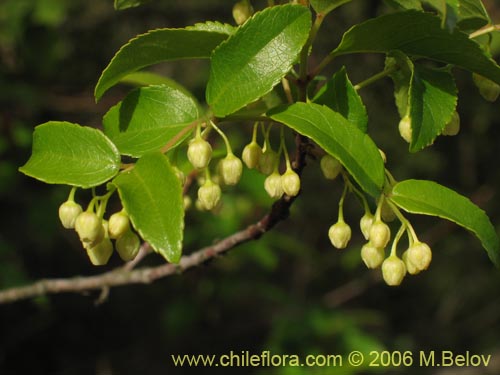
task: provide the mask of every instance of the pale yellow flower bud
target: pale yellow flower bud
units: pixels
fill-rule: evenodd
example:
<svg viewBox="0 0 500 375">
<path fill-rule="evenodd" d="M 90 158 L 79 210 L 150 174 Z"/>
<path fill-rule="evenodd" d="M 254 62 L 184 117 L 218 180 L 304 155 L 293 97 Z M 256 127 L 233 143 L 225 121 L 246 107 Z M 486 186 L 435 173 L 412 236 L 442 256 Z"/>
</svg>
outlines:
<svg viewBox="0 0 500 375">
<path fill-rule="evenodd" d="M 263 152 L 260 156 L 258 165 L 259 171 L 265 175 L 269 175 L 274 172 L 275 167 L 278 161 L 278 155 L 275 151 L 270 148 L 267 148 L 265 152 Z"/>
<path fill-rule="evenodd" d="M 206 141 L 200 137 L 196 137 L 190 141 L 188 148 L 187 155 L 190 162 L 195 168 L 200 169 L 207 167 L 211 159 L 212 153 L 212 149 L 210 144 Z"/>
<path fill-rule="evenodd" d="M 203 185 L 198 189 L 198 200 L 201 207 L 206 210 L 211 210 L 216 207 L 221 197 L 221 190 L 219 185 L 214 183 L 208 178 Z"/>
<path fill-rule="evenodd" d="M 244 162 L 247 167 L 251 169 L 255 168 L 259 165 L 259 161 L 262 154 L 262 150 L 260 146 L 254 141 L 250 142 L 252 143 L 247 144 L 243 150 L 242 155 L 243 162 Z"/>
<path fill-rule="evenodd" d="M 412 264 L 420 271 L 426 270 L 429 266 L 432 260 L 432 252 L 430 248 L 427 244 L 420 242 L 415 242 L 407 249 L 407 261 Z"/>
<path fill-rule="evenodd" d="M 328 154 L 326 154 L 321 158 L 320 162 L 320 166 L 324 176 L 326 179 L 330 179 L 332 180 L 336 178 L 340 172 L 342 168 L 342 166 L 338 160 L 332 156 Z"/>
<path fill-rule="evenodd" d="M 408 259 L 408 250 L 405 250 L 402 255 L 402 259 L 405 264 L 407 271 L 410 275 L 415 275 L 419 273 L 421 271 L 415 267 L 413 263 L 411 263 Z"/>
<path fill-rule="evenodd" d="M 278 172 L 274 172 L 266 178 L 264 182 L 264 186 L 266 191 L 271 198 L 276 199 L 280 198 L 283 194 L 284 192 L 282 184 L 281 176 Z"/>
<path fill-rule="evenodd" d="M 81 241 L 85 244 L 96 244 L 100 242 L 104 237 L 105 233 L 103 226 L 102 219 L 98 217 L 95 213 L 86 211 L 80 214 L 76 219 L 75 224 L 75 229 L 79 236 Z"/>
<path fill-rule="evenodd" d="M 361 257 L 367 268 L 372 269 L 378 268 L 383 262 L 385 258 L 385 253 L 384 249 L 375 247 L 369 242 L 362 247 L 361 252 Z"/>
<path fill-rule="evenodd" d="M 140 240 L 138 236 L 130 229 L 121 236 L 116 240 L 116 249 L 119 255 L 123 261 L 129 261 L 135 258 L 139 252 L 140 246 Z"/>
<path fill-rule="evenodd" d="M 410 143 L 412 140 L 412 133 L 411 118 L 407 115 L 400 120 L 398 128 L 401 136 L 406 142 Z"/>
<path fill-rule="evenodd" d="M 390 229 L 387 224 L 379 220 L 380 221 L 375 221 L 372 225 L 370 229 L 369 236 L 370 241 L 374 247 L 381 248 L 385 248 L 388 243 L 390 239 Z"/>
<path fill-rule="evenodd" d="M 75 223 L 77 218 L 83 211 L 81 206 L 75 202 L 68 200 L 62 204 L 59 208 L 59 217 L 63 227 L 67 229 L 71 229 L 75 227 Z"/>
<path fill-rule="evenodd" d="M 124 211 L 115 213 L 109 217 L 108 228 L 109 238 L 116 239 L 122 235 L 129 230 L 130 226 L 130 222 L 129 217 Z"/>
<path fill-rule="evenodd" d="M 250 3 L 249 0 L 241 0 L 234 4 L 232 11 L 233 19 L 234 17 L 235 22 L 239 25 L 243 24 L 247 19 L 251 17 L 254 11 L 253 8 Z"/>
<path fill-rule="evenodd" d="M 220 161 L 220 176 L 224 184 L 229 185 L 236 185 L 240 179 L 242 174 L 242 170 L 243 166 L 241 160 L 233 154 L 228 154 L 225 158 Z"/>
<path fill-rule="evenodd" d="M 96 266 L 101 266 L 107 264 L 112 254 L 113 250 L 113 245 L 110 239 L 106 237 L 94 246 L 90 246 L 86 248 L 87 254 L 92 264 Z"/>
<path fill-rule="evenodd" d="M 301 184 L 300 178 L 298 174 L 294 171 L 291 169 L 287 169 L 285 173 L 281 176 L 281 182 L 284 193 L 288 195 L 289 196 L 295 196 L 299 193 Z"/>
<path fill-rule="evenodd" d="M 346 248 L 351 238 L 351 229 L 349 225 L 342 221 L 339 221 L 331 226 L 328 233 L 330 241 L 334 247 L 338 249 L 342 249 Z"/>
<path fill-rule="evenodd" d="M 400 285 L 406 274 L 406 268 L 405 263 L 401 259 L 394 255 L 390 255 L 382 264 L 382 272 L 383 278 L 387 285 L 392 286 L 396 286 Z"/>
<path fill-rule="evenodd" d="M 369 240 L 369 236 L 370 230 L 374 220 L 374 216 L 370 213 L 366 212 L 360 221 L 360 228 L 363 235 L 366 240 Z"/>
</svg>

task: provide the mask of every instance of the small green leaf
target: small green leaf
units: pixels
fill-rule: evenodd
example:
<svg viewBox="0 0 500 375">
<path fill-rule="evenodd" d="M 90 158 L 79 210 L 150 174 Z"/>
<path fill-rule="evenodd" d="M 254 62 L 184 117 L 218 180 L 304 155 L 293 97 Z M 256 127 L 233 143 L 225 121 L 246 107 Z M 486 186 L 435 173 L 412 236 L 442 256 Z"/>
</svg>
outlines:
<svg viewBox="0 0 500 375">
<path fill-rule="evenodd" d="M 184 59 L 195 59 L 208 58 L 214 48 L 227 38 L 228 34 L 218 31 L 212 31 L 200 30 L 196 27 L 192 29 L 158 29 L 138 36 L 123 46 L 115 55 L 111 61 L 102 73 L 95 88 L 95 97 L 98 101 L 106 91 L 117 83 L 124 77 L 129 74 L 145 67 L 165 61 Z"/>
<path fill-rule="evenodd" d="M 97 186 L 109 180 L 118 173 L 120 166 L 120 155 L 114 144 L 100 131 L 96 129 L 66 122 L 51 121 L 36 127 L 33 136 L 33 144 L 32 155 L 26 164 L 19 169 L 22 173 L 47 183 L 56 184 L 66 184 L 86 188 Z"/>
<path fill-rule="evenodd" d="M 320 89 L 314 98 L 313 102 L 324 105 L 339 113 L 356 126 L 363 132 L 367 131 L 368 118 L 366 110 L 361 98 L 348 78 L 345 68 L 344 66 L 342 69 L 335 73 L 333 77 Z"/>
<path fill-rule="evenodd" d="M 134 227 L 145 241 L 149 243 L 155 251 L 161 254 L 167 261 L 175 263 L 179 261 L 182 251 L 182 244 L 184 224 L 184 215 L 182 191 L 181 184 L 167 158 L 162 154 L 158 152 L 146 154 L 138 161 L 133 169 L 123 172 L 114 179 L 113 183 L 117 188 L 123 205 L 129 216 Z"/>
<path fill-rule="evenodd" d="M 117 10 L 123 10 L 129 8 L 136 7 L 142 5 L 142 4 L 151 1 L 149 0 L 115 0 L 114 3 L 114 8 Z"/>
<path fill-rule="evenodd" d="M 342 5 L 353 0 L 310 0 L 311 5 L 316 12 L 325 15 L 341 5 Z"/>
<path fill-rule="evenodd" d="M 134 90 L 122 101 L 110 109 L 103 119 L 104 132 L 114 143 L 122 154 L 139 157 L 148 152 L 159 150 L 191 123 L 199 117 L 197 104 L 193 98 L 176 89 L 163 85 L 139 88 Z M 176 145 L 188 136 L 190 132 L 187 132 L 174 141 Z"/>
<path fill-rule="evenodd" d="M 306 7 L 294 5 L 285 5 L 272 7 L 257 13 L 237 30 L 228 40 L 220 45 L 212 54 L 210 74 L 205 98 L 216 116 L 223 117 L 234 112 L 261 97 L 271 90 L 291 68 L 308 37 L 311 21 L 311 14 Z"/>
<path fill-rule="evenodd" d="M 436 137 L 441 133 L 445 126 L 450 120 L 456 107 L 457 99 L 457 91 L 453 77 L 448 71 L 438 70 L 427 68 L 419 65 L 415 65 L 411 81 L 408 100 L 412 131 L 412 140 L 410 144 L 410 151 L 415 152 L 420 150 L 433 143 Z"/>
<path fill-rule="evenodd" d="M 500 68 L 495 61 L 487 56 L 478 43 L 470 39 L 468 35 L 456 29 L 451 33 L 447 30 L 441 28 L 441 22 L 438 16 L 413 10 L 401 12 L 385 15 L 364 22 L 353 27 L 345 33 L 340 44 L 331 54 L 335 56 L 352 53 L 362 53 L 375 52 L 386 53 L 393 50 L 399 50 L 410 56 L 427 58 L 460 67 L 484 76 L 500 84 Z"/>
<path fill-rule="evenodd" d="M 406 180 L 396 184 L 393 188 L 390 200 L 407 212 L 440 217 L 451 221 L 471 231 L 479 238 L 487 252 L 492 262 L 498 267 L 500 267 L 500 243 L 496 232 L 487 215 L 467 198 L 450 189 L 431 181 L 419 180 Z"/>
<path fill-rule="evenodd" d="M 384 182 L 384 164 L 378 149 L 370 137 L 338 113 L 333 111 L 327 107 L 312 103 L 296 103 L 288 106 L 284 106 L 273 109 L 267 113 L 269 117 L 290 127 L 313 140 L 327 152 L 339 160 L 362 188 L 365 191 L 373 196 L 379 196 Z"/>
</svg>

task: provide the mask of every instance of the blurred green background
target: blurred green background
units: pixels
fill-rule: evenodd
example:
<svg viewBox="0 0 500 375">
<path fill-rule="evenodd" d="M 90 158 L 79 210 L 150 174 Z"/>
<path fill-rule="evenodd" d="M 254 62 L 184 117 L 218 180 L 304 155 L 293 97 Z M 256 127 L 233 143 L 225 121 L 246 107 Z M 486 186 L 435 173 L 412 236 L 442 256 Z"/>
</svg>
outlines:
<svg viewBox="0 0 500 375">
<path fill-rule="evenodd" d="M 433 218 L 411 217 L 420 236 L 435 250 L 431 268 L 419 276 L 407 277 L 400 288 L 388 288 L 380 279 L 379 271 L 367 271 L 358 256 L 363 240 L 357 230 L 349 248 L 341 252 L 332 248 L 327 237 L 328 228 L 336 219 L 341 184 L 322 179 L 317 162 L 310 160 L 303 179 L 303 193 L 293 206 L 290 218 L 258 241 L 249 243 L 199 268 L 146 285 L 134 285 L 112 289 L 106 303 L 95 305 L 100 293 L 54 295 L 0 306 L 0 374 L 150 374 L 219 373 L 219 368 L 173 368 L 170 354 L 222 354 L 244 350 L 305 355 L 377 350 L 451 350 L 458 354 L 467 351 L 494 356 L 489 368 L 469 369 L 467 374 L 500 374 L 500 272 L 493 268 L 479 242 L 472 235 L 454 225 Z M 206 20 L 231 21 L 232 0 L 154 0 L 141 7 L 115 13 L 111 0 L 0 0 L 0 289 L 17 286 L 39 279 L 97 274 L 122 264 L 115 254 L 106 268 L 92 267 L 73 232 L 64 230 L 57 220 L 57 209 L 70 189 L 42 184 L 19 173 L 16 169 L 29 159 L 33 127 L 48 120 L 62 120 L 99 127 L 102 115 L 128 91 L 125 85 L 111 90 L 97 106 L 91 93 L 100 73 L 120 46 L 136 35 L 158 27 L 182 27 Z M 417 154 L 408 154 L 406 144 L 400 139 L 390 79 L 379 82 L 361 91 L 370 116 L 370 133 L 387 155 L 388 167 L 397 179 L 416 178 L 433 179 L 468 196 L 485 209 L 500 230 L 500 170 L 497 159 L 500 142 L 500 114 L 498 104 L 485 102 L 478 94 L 467 72 L 456 71 L 462 129 L 458 137 L 439 137 L 434 146 Z M 185 253 L 189 253 L 255 221 L 265 213 L 270 203 L 263 190 L 263 177 L 246 171 L 241 186 L 224 194 L 224 204 L 217 216 L 190 210 L 186 217 Z M 355 1 L 341 7 L 325 21 L 312 63 L 333 48 L 349 26 L 387 11 L 383 1 Z M 205 61 L 160 64 L 155 70 L 183 83 L 202 101 L 209 64 Z M 392 373 L 445 375 L 451 372 L 438 368 L 383 369 L 299 368 L 236 369 L 243 373 L 302 374 Z M 324 74 L 329 75 L 345 64 L 352 82 L 359 82 L 383 68 L 383 56 L 359 55 L 339 58 Z M 239 129 L 226 129 L 239 153 L 250 137 L 251 123 Z M 362 213 L 352 197 L 347 202 L 346 220 L 355 228 Z M 495 0 L 484 1 L 496 22 L 500 23 L 500 7 Z M 151 255 L 142 264 L 150 266 L 163 263 L 159 256 Z M 498 35 L 491 50 L 498 60 L 500 49 Z M 261 9 L 265 1 L 254 1 L 255 9 Z M 461 374 L 457 368 L 450 373 Z"/>
</svg>

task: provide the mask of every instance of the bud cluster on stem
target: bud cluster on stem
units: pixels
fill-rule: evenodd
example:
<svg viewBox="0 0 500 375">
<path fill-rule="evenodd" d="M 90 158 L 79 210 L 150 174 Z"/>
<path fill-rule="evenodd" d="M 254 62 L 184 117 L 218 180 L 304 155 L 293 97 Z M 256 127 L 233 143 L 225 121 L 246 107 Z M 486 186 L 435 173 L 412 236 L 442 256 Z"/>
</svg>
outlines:
<svg viewBox="0 0 500 375">
<path fill-rule="evenodd" d="M 140 239 L 132 230 L 129 217 L 125 210 L 112 214 L 107 221 L 103 217 L 107 201 L 114 191 L 113 189 L 103 197 L 94 197 L 85 211 L 82 211 L 81 206 L 74 202 L 75 187 L 73 188 L 67 201 L 62 204 L 59 209 L 59 215 L 62 223 L 65 228 L 73 229 L 74 228 L 79 237 L 83 247 L 85 249 L 90 261 L 94 265 L 99 266 L 107 264 L 113 252 L 113 246 L 112 239 L 116 240 L 116 245 L 117 251 L 122 259 L 126 261 L 133 259 L 138 253 L 140 246 Z"/>
</svg>

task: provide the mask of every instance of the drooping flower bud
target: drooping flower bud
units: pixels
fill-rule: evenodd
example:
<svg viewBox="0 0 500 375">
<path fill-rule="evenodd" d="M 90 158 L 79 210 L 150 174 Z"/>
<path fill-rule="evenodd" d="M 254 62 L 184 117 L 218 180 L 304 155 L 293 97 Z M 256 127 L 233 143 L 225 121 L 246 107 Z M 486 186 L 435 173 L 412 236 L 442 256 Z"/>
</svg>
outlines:
<svg viewBox="0 0 500 375">
<path fill-rule="evenodd" d="M 282 196 L 284 192 L 282 184 L 281 175 L 276 171 L 275 171 L 266 178 L 264 182 L 264 186 L 266 191 L 270 197 L 274 199 L 278 199 Z"/>
<path fill-rule="evenodd" d="M 247 144 L 243 150 L 242 155 L 243 162 L 244 162 L 247 167 L 251 169 L 255 168 L 259 165 L 259 161 L 262 154 L 262 150 L 260 146 L 254 141 L 250 142 L 252 143 Z"/>
<path fill-rule="evenodd" d="M 415 275 L 421 272 L 420 271 L 420 270 L 415 267 L 413 263 L 411 263 L 408 259 L 408 250 L 405 250 L 402 255 L 402 259 L 405 264 L 407 271 L 410 275 Z"/>
<path fill-rule="evenodd" d="M 91 245 L 99 243 L 104 237 L 105 233 L 103 226 L 102 219 L 98 217 L 95 213 L 86 211 L 80 214 L 76 219 L 75 224 L 75 229 L 79 236 L 81 241 L 85 244 L 89 244 Z"/>
<path fill-rule="evenodd" d="M 87 254 L 92 264 L 96 266 L 101 266 L 107 264 L 112 254 L 113 250 L 113 244 L 109 238 L 105 238 L 94 246 L 90 246 L 86 248 Z"/>
<path fill-rule="evenodd" d="M 420 271 L 426 270 L 429 266 L 432 260 L 432 252 L 430 248 L 427 244 L 417 241 L 408 248 L 407 253 L 407 262 L 413 264 L 416 269 Z"/>
<path fill-rule="evenodd" d="M 112 214 L 110 217 L 108 223 L 108 228 L 109 238 L 116 239 L 121 236 L 127 231 L 129 230 L 130 226 L 130 222 L 129 217 L 126 212 L 123 211 Z"/>
<path fill-rule="evenodd" d="M 412 139 L 412 132 L 411 119 L 409 115 L 405 115 L 400 121 L 398 126 L 399 130 L 401 136 L 406 142 L 411 143 Z"/>
<path fill-rule="evenodd" d="M 387 224 L 379 220 L 380 221 L 375 221 L 372 225 L 370 229 L 369 236 L 370 241 L 374 247 L 381 248 L 385 248 L 388 243 L 390 239 L 390 229 Z"/>
<path fill-rule="evenodd" d="M 269 175 L 274 172 L 275 167 L 278 161 L 278 154 L 273 150 L 269 147 L 267 147 L 266 151 L 261 154 L 259 159 L 258 168 L 261 173 L 265 175 Z"/>
<path fill-rule="evenodd" d="M 232 12 L 233 17 L 238 26 L 244 23 L 247 19 L 251 17 L 254 11 L 253 8 L 250 3 L 249 0 L 241 0 L 236 3 L 233 7 Z"/>
<path fill-rule="evenodd" d="M 454 111 L 451 118 L 450 122 L 448 122 L 443 130 L 442 134 L 448 136 L 452 136 L 457 135 L 460 129 L 460 119 L 459 115 L 457 111 Z"/>
<path fill-rule="evenodd" d="M 75 223 L 77 218 L 83 211 L 81 206 L 72 200 L 69 200 L 61 204 L 59 208 L 59 217 L 63 227 L 67 229 L 71 229 L 75 227 Z"/>
<path fill-rule="evenodd" d="M 374 216 L 369 212 L 366 212 L 360 220 L 360 228 L 363 235 L 366 240 L 369 240 L 369 236 L 370 230 L 374 220 Z"/>
<path fill-rule="evenodd" d="M 475 73 L 474 72 L 472 76 L 475 84 L 478 88 L 481 95 L 485 100 L 492 102 L 496 101 L 500 94 L 500 85 L 493 81 L 485 77 Z"/>
<path fill-rule="evenodd" d="M 236 185 L 239 181 L 242 174 L 242 170 L 243 166 L 241 160 L 233 154 L 229 153 L 225 158 L 220 161 L 220 176 L 224 184 L 229 185 Z"/>
<path fill-rule="evenodd" d="M 383 201 L 381 208 L 381 217 L 383 221 L 387 222 L 391 222 L 395 220 L 396 216 L 392 207 L 388 204 L 386 200 Z"/>
<path fill-rule="evenodd" d="M 284 193 L 288 195 L 289 196 L 295 196 L 299 193 L 301 184 L 300 178 L 298 174 L 294 171 L 291 169 L 287 169 L 283 175 L 281 175 L 281 182 Z"/>
<path fill-rule="evenodd" d="M 383 262 L 385 258 L 385 253 L 384 249 L 375 247 L 369 242 L 362 246 L 361 253 L 361 257 L 367 268 L 372 269 L 378 268 Z"/>
<path fill-rule="evenodd" d="M 400 285 L 406 274 L 406 267 L 404 262 L 399 258 L 395 255 L 390 255 L 382 264 L 382 272 L 383 278 L 387 285 L 392 286 L 396 286 Z"/>
<path fill-rule="evenodd" d="M 338 249 L 342 249 L 346 248 L 351 238 L 351 230 L 350 226 L 346 223 L 342 221 L 338 221 L 338 222 L 332 225 L 329 229 L 328 235 L 331 242 L 334 247 Z"/>
<path fill-rule="evenodd" d="M 320 162 L 320 166 L 322 171 L 325 178 L 328 179 L 332 180 L 336 178 L 340 172 L 342 168 L 342 166 L 338 160 L 332 156 L 328 154 L 326 154 L 321 158 Z"/>
<path fill-rule="evenodd" d="M 125 233 L 116 240 L 116 249 L 120 257 L 124 261 L 129 261 L 135 258 L 139 252 L 140 246 L 140 240 L 138 236 L 129 228 Z"/>
<path fill-rule="evenodd" d="M 208 178 L 203 185 L 198 189 L 198 199 L 200 206 L 206 210 L 211 210 L 217 206 L 221 197 L 221 191 L 220 186 Z"/>
<path fill-rule="evenodd" d="M 190 141 L 188 148 L 187 155 L 190 162 L 195 168 L 200 169 L 206 168 L 211 159 L 212 153 L 212 148 L 210 144 L 199 136 Z"/>
</svg>

